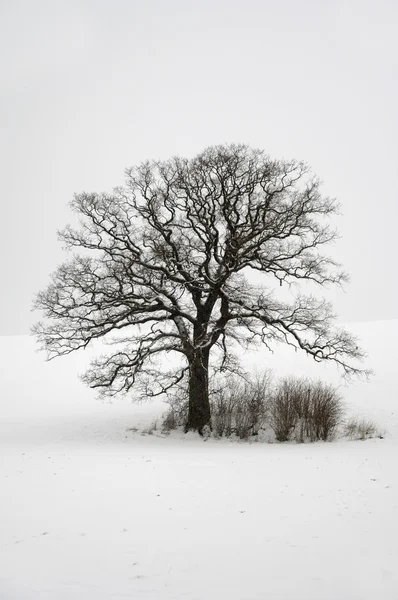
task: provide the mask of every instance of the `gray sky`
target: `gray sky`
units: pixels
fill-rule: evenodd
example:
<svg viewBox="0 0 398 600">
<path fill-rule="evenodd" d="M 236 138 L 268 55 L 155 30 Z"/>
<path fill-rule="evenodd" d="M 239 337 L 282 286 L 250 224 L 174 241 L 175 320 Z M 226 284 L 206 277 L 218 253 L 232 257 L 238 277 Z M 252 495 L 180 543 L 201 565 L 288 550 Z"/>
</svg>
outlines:
<svg viewBox="0 0 398 600">
<path fill-rule="evenodd" d="M 64 257 L 55 232 L 70 220 L 68 204 L 74 191 L 107 191 L 124 181 L 124 168 L 147 158 L 166 158 L 175 154 L 191 156 L 211 144 L 241 141 L 266 150 L 271 156 L 306 160 L 324 182 L 324 192 L 339 198 L 344 215 L 336 221 L 343 238 L 329 253 L 343 262 L 353 279 L 345 292 L 332 293 L 339 316 L 344 321 L 398 318 L 396 271 L 397 258 L 398 120 L 398 3 L 394 0 L 139 0 L 0 0 L 0 96 L 1 222 L 0 249 L 2 292 L 0 296 L 0 334 L 26 333 L 37 316 L 30 313 L 33 294 L 48 283 L 48 275 Z"/>
</svg>

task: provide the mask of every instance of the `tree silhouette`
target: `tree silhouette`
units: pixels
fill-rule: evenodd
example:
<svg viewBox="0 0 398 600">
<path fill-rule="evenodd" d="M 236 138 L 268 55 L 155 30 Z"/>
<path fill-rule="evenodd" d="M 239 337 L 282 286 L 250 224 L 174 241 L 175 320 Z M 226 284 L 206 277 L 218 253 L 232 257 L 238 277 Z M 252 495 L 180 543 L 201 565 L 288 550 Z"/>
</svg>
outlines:
<svg viewBox="0 0 398 600">
<path fill-rule="evenodd" d="M 49 359 L 89 346 L 93 340 L 111 336 L 112 352 L 95 360 L 82 379 L 105 395 L 129 392 L 135 384 L 146 397 L 163 394 L 186 379 L 189 391 L 189 413 L 186 428 L 201 432 L 211 421 L 208 390 L 210 357 L 222 369 L 230 369 L 234 345 L 261 342 L 270 348 L 275 341 L 283 341 L 300 349 L 318 361 L 334 361 L 347 376 L 361 372 L 354 362 L 363 356 L 354 338 L 345 330 L 334 327 L 334 317 L 330 304 L 311 295 L 292 295 L 290 303 L 278 298 L 278 287 L 284 283 L 340 284 L 347 279 L 339 265 L 319 251 L 337 237 L 326 221 L 337 210 L 335 201 L 321 195 L 318 182 L 302 162 L 273 160 L 263 152 L 244 145 L 212 146 L 191 160 L 179 158 L 147 162 L 126 171 L 126 186 L 108 194 L 84 193 L 76 195 L 70 206 L 80 217 L 80 228 L 67 227 L 58 235 L 67 248 L 81 251 L 56 271 L 48 288 L 36 296 L 35 307 L 43 311 L 45 319 L 33 328 Z M 166 353 L 175 354 L 174 369 L 168 369 L 158 358 Z M 248 283 L 249 271 L 257 271 L 261 285 Z"/>
</svg>

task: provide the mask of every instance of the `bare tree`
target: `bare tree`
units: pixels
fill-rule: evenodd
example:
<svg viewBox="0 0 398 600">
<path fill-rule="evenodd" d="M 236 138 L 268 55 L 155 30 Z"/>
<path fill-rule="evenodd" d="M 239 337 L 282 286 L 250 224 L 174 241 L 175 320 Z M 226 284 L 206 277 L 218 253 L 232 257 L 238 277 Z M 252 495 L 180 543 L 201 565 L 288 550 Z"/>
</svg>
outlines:
<svg viewBox="0 0 398 600">
<path fill-rule="evenodd" d="M 319 251 L 337 235 L 327 223 L 327 218 L 336 212 L 336 202 L 321 195 L 318 181 L 301 162 L 271 160 L 264 152 L 240 145 L 210 147 L 192 160 L 179 158 L 148 162 L 126 171 L 127 185 L 109 194 L 82 193 L 75 196 L 70 206 L 80 217 L 80 228 L 67 227 L 58 235 L 68 249 L 80 249 L 80 253 L 57 269 L 48 288 L 36 296 L 35 307 L 42 310 L 46 320 L 33 328 L 49 359 L 86 347 L 95 339 L 118 334 L 109 341 L 117 345 L 113 352 L 94 361 L 83 380 L 106 395 L 129 392 L 134 384 L 142 387 L 142 393 L 151 396 L 164 393 L 187 378 L 189 391 L 189 414 L 186 428 L 201 432 L 211 421 L 208 391 L 209 360 L 219 357 L 221 369 L 228 369 L 235 343 L 246 345 L 259 341 L 270 348 L 274 341 L 283 341 L 300 349 L 318 361 L 334 361 L 347 376 L 362 372 L 352 362 L 363 357 L 355 339 L 346 330 L 335 328 L 331 305 L 312 296 L 293 295 L 290 302 L 282 301 L 277 295 L 278 285 L 309 281 L 319 285 L 340 284 L 347 279 L 339 265 Z M 160 367 L 156 358 L 170 352 L 179 357 L 175 371 Z M 251 285 L 246 278 L 250 270 L 264 276 L 262 285 Z"/>
</svg>

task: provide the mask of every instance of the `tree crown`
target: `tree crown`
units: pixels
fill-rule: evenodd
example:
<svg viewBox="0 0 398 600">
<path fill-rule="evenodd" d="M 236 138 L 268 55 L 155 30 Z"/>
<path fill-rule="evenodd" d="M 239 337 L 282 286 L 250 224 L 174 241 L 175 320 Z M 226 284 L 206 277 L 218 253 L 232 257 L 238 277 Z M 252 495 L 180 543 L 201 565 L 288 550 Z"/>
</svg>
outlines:
<svg viewBox="0 0 398 600">
<path fill-rule="evenodd" d="M 82 193 L 75 196 L 71 205 L 80 218 L 80 228 L 67 227 L 58 235 L 67 248 L 81 252 L 56 270 L 48 288 L 37 296 L 35 306 L 43 311 L 47 321 L 36 325 L 34 330 L 50 358 L 84 348 L 94 339 L 117 333 L 118 350 L 95 361 L 85 377 L 86 381 L 106 394 L 129 391 L 139 375 L 146 381 L 158 373 L 151 394 L 162 393 L 183 379 L 194 356 L 216 347 L 221 351 L 221 368 L 227 368 L 231 358 L 231 344 L 261 342 L 269 347 L 276 339 L 302 349 L 318 361 L 334 361 L 349 375 L 362 372 L 351 362 L 364 357 L 355 340 L 346 330 L 333 327 L 334 316 L 330 304 L 313 296 L 296 295 L 290 303 L 280 300 L 272 282 L 277 284 L 309 281 L 319 285 L 343 283 L 348 278 L 337 263 L 322 253 L 322 248 L 337 237 L 327 221 L 337 210 L 337 202 L 321 195 L 319 182 L 302 162 L 273 160 L 263 152 L 244 145 L 210 147 L 192 160 L 179 158 L 163 161 L 148 161 L 126 171 L 126 186 L 108 194 Z M 184 362 L 175 372 L 157 373 L 153 360 L 159 353 L 177 352 Z M 264 275 L 264 285 L 251 285 L 246 276 L 249 269 Z"/>
</svg>

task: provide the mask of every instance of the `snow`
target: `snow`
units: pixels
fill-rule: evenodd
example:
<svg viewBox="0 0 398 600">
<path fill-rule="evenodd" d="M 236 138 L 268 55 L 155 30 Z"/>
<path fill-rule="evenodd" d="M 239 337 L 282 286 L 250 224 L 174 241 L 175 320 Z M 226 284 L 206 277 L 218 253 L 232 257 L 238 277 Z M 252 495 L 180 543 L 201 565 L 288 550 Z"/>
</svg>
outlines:
<svg viewBox="0 0 398 600">
<path fill-rule="evenodd" d="M 398 397 L 396 384 L 398 321 L 353 325 L 367 350 L 375 375 L 370 383 L 359 382 L 341 389 L 350 412 L 374 419 L 387 433 L 385 439 L 309 444 L 254 444 L 199 439 L 195 434 L 145 435 L 129 429 L 149 425 L 164 409 L 160 402 L 137 405 L 124 400 L 101 404 L 76 378 L 88 361 L 85 353 L 47 363 L 34 350 L 34 340 L 22 336 L 0 338 L 0 481 L 0 599 L 5 600 L 77 600 L 135 598 L 174 600 L 264 600 L 395 600 L 398 596 Z M 269 366 L 281 373 L 309 374 L 334 379 L 335 371 L 322 368 L 284 347 L 271 355 L 265 351 L 243 356 L 249 366 Z"/>
</svg>

